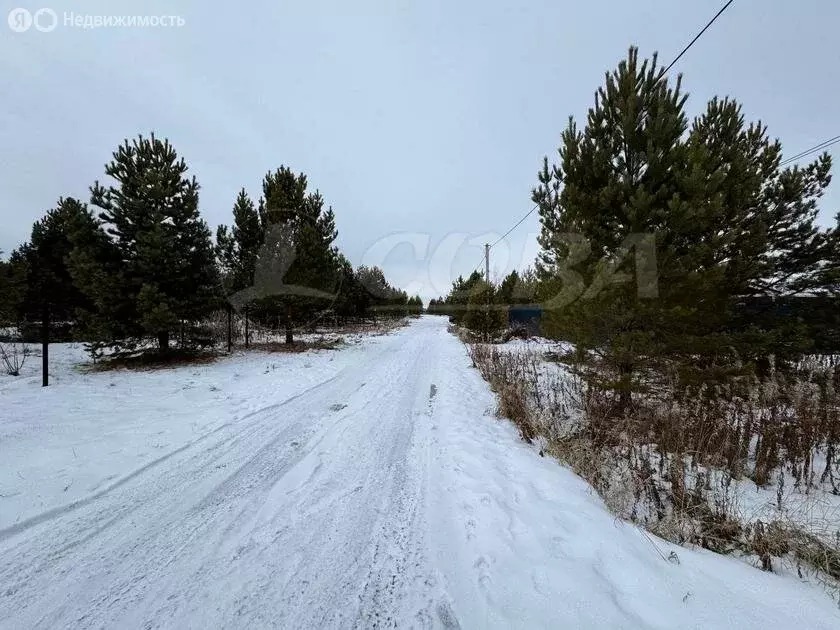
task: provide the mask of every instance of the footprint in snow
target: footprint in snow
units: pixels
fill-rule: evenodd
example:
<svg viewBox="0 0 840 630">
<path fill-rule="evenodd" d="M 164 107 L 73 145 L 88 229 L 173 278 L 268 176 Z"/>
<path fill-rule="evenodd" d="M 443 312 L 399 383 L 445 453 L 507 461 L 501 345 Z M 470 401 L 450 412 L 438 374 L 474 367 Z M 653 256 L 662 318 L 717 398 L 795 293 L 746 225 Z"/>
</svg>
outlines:
<svg viewBox="0 0 840 630">
<path fill-rule="evenodd" d="M 476 524 L 475 520 L 470 518 L 466 521 L 465 525 L 466 533 L 467 540 L 472 540 L 475 536 L 475 532 Z"/>
<path fill-rule="evenodd" d="M 479 573 L 478 579 L 479 585 L 486 588 L 491 581 L 490 573 L 491 563 L 486 556 L 480 556 L 476 561 L 473 566 Z"/>
</svg>

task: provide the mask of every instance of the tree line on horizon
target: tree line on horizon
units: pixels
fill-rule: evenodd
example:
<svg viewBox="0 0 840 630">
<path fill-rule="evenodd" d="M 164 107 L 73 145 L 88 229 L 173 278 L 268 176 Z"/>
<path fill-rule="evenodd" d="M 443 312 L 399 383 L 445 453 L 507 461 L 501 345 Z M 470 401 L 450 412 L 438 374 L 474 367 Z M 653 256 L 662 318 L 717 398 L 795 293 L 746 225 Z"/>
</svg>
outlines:
<svg viewBox="0 0 840 630">
<path fill-rule="evenodd" d="M 232 296 L 253 322 L 285 331 L 287 342 L 292 343 L 294 330 L 328 313 L 332 321 L 421 313 L 423 301 L 391 285 L 378 267 L 353 267 L 336 245 L 335 215 L 319 191 L 309 191 L 307 177 L 284 166 L 266 174 L 256 204 L 242 188 L 235 200 L 231 225 L 219 225 L 214 240 L 199 212 L 199 184 L 169 142 L 152 135 L 121 143 L 104 169 L 111 183 L 91 185 L 89 204 L 71 197 L 59 198 L 57 205 L 33 225 L 29 240 L 11 252 L 7 261 L 0 261 L 0 324 L 15 325 L 31 337 L 46 329 L 52 339 L 86 340 L 95 353 L 106 347 L 118 352 L 133 352 L 154 338 L 159 352 L 167 353 L 174 341 L 184 347 L 201 337 L 202 322 L 219 310 L 229 308 Z"/>
</svg>

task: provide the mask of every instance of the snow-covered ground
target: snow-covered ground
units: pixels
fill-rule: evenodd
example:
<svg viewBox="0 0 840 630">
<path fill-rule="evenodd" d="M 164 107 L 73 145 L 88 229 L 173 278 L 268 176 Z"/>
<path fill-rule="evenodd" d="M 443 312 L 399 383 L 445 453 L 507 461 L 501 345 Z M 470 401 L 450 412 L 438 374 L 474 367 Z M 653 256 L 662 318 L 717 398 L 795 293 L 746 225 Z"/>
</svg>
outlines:
<svg viewBox="0 0 840 630">
<path fill-rule="evenodd" d="M 731 558 L 672 546 L 614 518 L 581 479 L 520 441 L 512 424 L 493 418 L 494 397 L 440 317 L 424 317 L 389 335 L 366 338 L 339 351 L 298 354 L 240 354 L 211 364 L 151 372 L 82 372 L 71 368 L 81 350 L 56 346 L 53 385 L 41 390 L 38 376 L 0 377 L 0 628 L 410 627 L 431 628 L 839 628 L 840 609 L 823 591 L 787 576 L 763 573 Z"/>
</svg>

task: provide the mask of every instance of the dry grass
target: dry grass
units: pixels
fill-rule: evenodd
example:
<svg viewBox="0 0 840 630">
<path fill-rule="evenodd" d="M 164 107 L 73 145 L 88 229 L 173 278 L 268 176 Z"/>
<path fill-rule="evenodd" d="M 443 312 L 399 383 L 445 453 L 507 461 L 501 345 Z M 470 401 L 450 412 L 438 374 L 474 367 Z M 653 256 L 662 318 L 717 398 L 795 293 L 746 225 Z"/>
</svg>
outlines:
<svg viewBox="0 0 840 630">
<path fill-rule="evenodd" d="M 295 354 L 310 351 L 337 350 L 347 344 L 344 336 L 361 334 L 375 336 L 388 334 L 408 324 L 410 318 L 381 318 L 376 321 L 356 322 L 333 327 L 322 325 L 317 329 L 320 334 L 314 337 L 311 332 L 306 332 L 303 340 L 299 337 L 291 344 L 285 344 L 285 331 L 280 329 L 267 329 L 251 326 L 249 332 L 251 342 L 247 349 L 262 352 Z M 104 356 L 89 369 L 95 371 L 104 371 L 120 369 L 137 370 L 152 370 L 211 363 L 224 353 L 227 347 L 227 314 L 221 312 L 202 324 L 216 348 L 212 349 L 173 348 L 167 354 L 160 354 L 153 345 L 146 345 L 132 353 L 126 352 L 112 356 Z M 244 319 L 237 315 L 233 319 L 233 338 L 236 351 L 244 351 Z"/>
<path fill-rule="evenodd" d="M 152 371 L 150 370 L 171 369 L 194 365 L 205 365 L 215 362 L 219 356 L 216 352 L 210 351 L 184 350 L 176 349 L 164 354 L 154 351 L 148 351 L 129 356 L 106 357 L 89 367 L 88 371 L 101 372 L 117 370 Z"/>
<path fill-rule="evenodd" d="M 542 452 L 555 456 L 587 481 L 597 490 L 613 513 L 640 524 L 662 537 L 681 544 L 697 545 L 721 553 L 734 552 L 759 559 L 762 568 L 772 570 L 774 557 L 816 573 L 835 589 L 840 583 L 840 515 L 812 509 L 815 498 L 830 489 L 837 493 L 840 464 L 837 459 L 840 437 L 840 399 L 836 392 L 837 373 L 830 363 L 809 362 L 790 375 L 774 374 L 764 381 L 746 380 L 718 390 L 675 390 L 668 381 L 633 399 L 631 410 L 617 416 L 614 393 L 588 385 L 586 380 L 533 352 L 508 352 L 487 344 L 468 345 L 473 363 L 498 395 L 498 414 L 514 421 L 524 440 L 538 442 Z M 771 514 L 751 514 L 741 505 L 736 486 L 748 479 L 778 495 L 778 504 Z"/>
<path fill-rule="evenodd" d="M 346 344 L 342 337 L 327 337 L 323 336 L 313 340 L 301 340 L 295 341 L 291 344 L 273 341 L 262 343 L 251 344 L 250 349 L 259 351 L 277 353 L 290 353 L 295 354 L 309 351 L 328 350 L 335 350 Z"/>
<path fill-rule="evenodd" d="M 358 334 L 375 335 L 387 334 L 408 324 L 410 317 L 382 317 L 341 321 L 326 316 L 315 319 L 308 325 L 294 328 L 294 336 L 318 334 L 327 335 L 354 335 Z M 285 329 L 281 327 L 272 327 L 262 326 L 249 317 L 248 324 L 249 346 L 261 346 L 285 343 Z M 228 314 L 224 311 L 218 311 L 201 323 L 201 328 L 207 331 L 207 335 L 218 348 L 226 348 L 228 336 Z M 242 314 L 234 312 L 231 319 L 231 337 L 233 345 L 239 349 L 245 346 L 246 321 Z"/>
</svg>

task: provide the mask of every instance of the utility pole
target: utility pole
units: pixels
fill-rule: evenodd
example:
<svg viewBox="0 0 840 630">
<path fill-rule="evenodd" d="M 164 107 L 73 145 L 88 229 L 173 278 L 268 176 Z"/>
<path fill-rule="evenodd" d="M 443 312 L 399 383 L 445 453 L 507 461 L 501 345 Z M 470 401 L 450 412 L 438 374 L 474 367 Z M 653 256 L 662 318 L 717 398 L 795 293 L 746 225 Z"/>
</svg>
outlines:
<svg viewBox="0 0 840 630">
<path fill-rule="evenodd" d="M 491 315 L 491 296 L 492 288 L 490 284 L 490 260 L 489 262 L 490 245 L 485 242 L 485 278 L 487 285 L 487 302 L 486 309 L 484 312 L 484 322 L 482 334 L 482 337 L 485 342 L 489 341 L 489 332 L 487 324 Z"/>
</svg>

